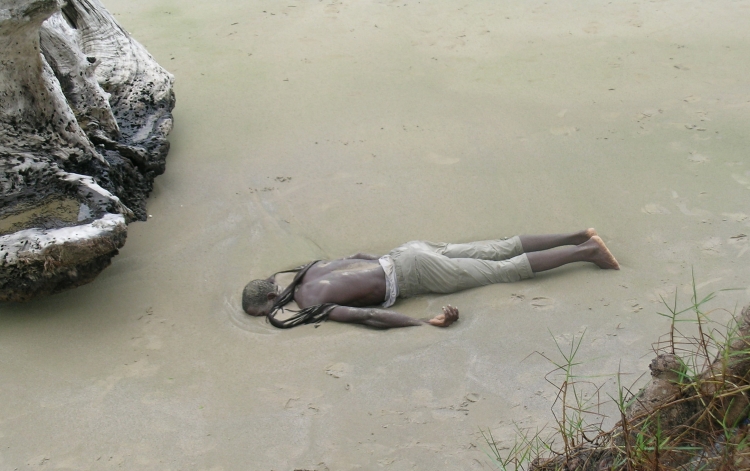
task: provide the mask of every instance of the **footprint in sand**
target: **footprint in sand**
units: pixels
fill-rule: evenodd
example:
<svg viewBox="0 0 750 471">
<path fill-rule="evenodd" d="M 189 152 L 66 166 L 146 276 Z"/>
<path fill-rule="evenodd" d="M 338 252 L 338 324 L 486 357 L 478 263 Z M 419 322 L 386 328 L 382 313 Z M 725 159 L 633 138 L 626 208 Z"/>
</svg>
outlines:
<svg viewBox="0 0 750 471">
<path fill-rule="evenodd" d="M 657 215 L 660 214 L 670 214 L 670 211 L 662 206 L 655 203 L 650 203 L 641 208 L 642 213 L 651 214 Z"/>
<path fill-rule="evenodd" d="M 723 251 L 721 249 L 722 243 L 720 237 L 712 237 L 702 244 L 701 249 L 704 252 L 713 255 L 723 255 Z"/>
<path fill-rule="evenodd" d="M 741 213 L 722 213 L 722 215 L 730 219 L 735 222 L 742 222 L 749 218 L 750 218 L 747 214 Z"/>
<path fill-rule="evenodd" d="M 471 403 L 474 403 L 480 400 L 481 398 L 481 396 L 479 394 L 475 393 L 470 393 L 465 396 L 465 400 Z"/>
<path fill-rule="evenodd" d="M 697 163 L 704 163 L 710 161 L 710 158 L 706 156 L 696 153 L 692 153 L 688 159 L 690 162 Z"/>
<path fill-rule="evenodd" d="M 331 365 L 326 368 L 325 373 L 335 378 L 339 378 L 348 374 L 351 370 L 351 365 L 344 363 L 339 362 Z"/>
<path fill-rule="evenodd" d="M 535 310 L 540 311 L 544 311 L 549 310 L 554 308 L 555 301 L 547 297 L 541 296 L 532 298 L 531 303 L 531 307 Z"/>
<path fill-rule="evenodd" d="M 644 309 L 643 308 L 637 299 L 629 299 L 631 300 L 627 300 L 624 304 L 624 310 L 635 313 L 639 312 Z"/>
<path fill-rule="evenodd" d="M 648 295 L 648 301 L 652 303 L 662 304 L 671 300 L 674 298 L 677 287 L 674 285 L 667 285 L 657 288 Z"/>
<path fill-rule="evenodd" d="M 591 22 L 583 28 L 582 27 L 583 31 L 589 34 L 597 34 L 601 25 L 597 22 Z"/>
<path fill-rule="evenodd" d="M 689 201 L 687 198 L 682 198 L 673 190 L 672 194 L 674 201 L 675 206 L 679 209 L 682 214 L 689 216 L 694 216 L 698 217 L 709 218 L 714 215 L 709 211 L 697 208 L 689 209 L 687 205 L 688 205 Z"/>
</svg>

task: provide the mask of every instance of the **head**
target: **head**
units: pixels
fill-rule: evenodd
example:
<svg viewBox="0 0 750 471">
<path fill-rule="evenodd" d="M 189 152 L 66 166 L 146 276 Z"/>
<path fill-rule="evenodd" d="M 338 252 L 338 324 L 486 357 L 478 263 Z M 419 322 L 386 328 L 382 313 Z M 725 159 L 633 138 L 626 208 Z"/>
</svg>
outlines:
<svg viewBox="0 0 750 471">
<path fill-rule="evenodd" d="M 269 314 L 274 302 L 278 295 L 279 286 L 268 280 L 258 280 L 250 281 L 245 287 L 242 294 L 242 308 L 248 314 L 254 316 L 265 316 Z"/>
</svg>

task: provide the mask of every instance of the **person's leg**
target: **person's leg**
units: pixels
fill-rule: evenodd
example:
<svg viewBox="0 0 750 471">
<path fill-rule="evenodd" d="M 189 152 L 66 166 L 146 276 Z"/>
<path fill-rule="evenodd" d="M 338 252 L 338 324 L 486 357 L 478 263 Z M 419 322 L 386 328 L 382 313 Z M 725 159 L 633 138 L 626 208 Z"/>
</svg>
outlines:
<svg viewBox="0 0 750 471">
<path fill-rule="evenodd" d="M 567 245 L 578 245 L 584 243 L 592 237 L 597 235 L 596 229 L 591 228 L 577 232 L 566 234 L 527 235 L 523 235 L 519 236 L 524 253 L 540 251 Z"/>
<path fill-rule="evenodd" d="M 396 268 L 400 297 L 407 297 L 429 293 L 451 293 L 475 287 L 496 283 L 517 281 L 534 277 L 533 272 L 525 254 L 521 254 L 508 260 L 497 261 L 468 258 L 450 258 L 431 251 L 413 249 L 395 254 L 394 263 Z"/>
<path fill-rule="evenodd" d="M 453 259 L 469 258 L 476 259 L 498 261 L 509 259 L 523 253 L 523 248 L 519 237 L 515 236 L 509 238 L 492 240 L 476 241 L 464 243 L 435 243 L 425 242 L 433 252 L 447 257 Z"/>
<path fill-rule="evenodd" d="M 619 265 L 615 259 L 598 236 L 594 236 L 585 242 L 576 246 L 521 254 L 506 260 L 497 261 L 469 258 L 450 258 L 434 252 L 413 247 L 407 250 L 393 253 L 401 297 L 408 297 L 428 293 L 450 293 L 466 289 L 495 283 L 520 281 L 524 279 L 533 278 L 535 273 L 548 270 L 570 263 L 582 261 L 594 263 L 601 268 L 610 269 L 619 269 Z"/>
<path fill-rule="evenodd" d="M 603 242 L 598 236 L 595 235 L 586 241 L 576 246 L 559 248 L 555 250 L 543 250 L 534 252 L 526 253 L 531 269 L 535 273 L 552 269 L 570 263 L 582 261 L 594 263 L 601 268 L 606 269 L 619 269 L 619 264 Z"/>
<path fill-rule="evenodd" d="M 435 243 L 424 241 L 409 242 L 422 250 L 427 250 L 451 258 L 469 258 L 487 260 L 506 260 L 524 253 L 540 251 L 567 245 L 579 245 L 597 234 L 596 229 L 591 228 L 580 231 L 566 234 L 524 235 L 503 239 L 478 241 L 465 243 Z"/>
</svg>

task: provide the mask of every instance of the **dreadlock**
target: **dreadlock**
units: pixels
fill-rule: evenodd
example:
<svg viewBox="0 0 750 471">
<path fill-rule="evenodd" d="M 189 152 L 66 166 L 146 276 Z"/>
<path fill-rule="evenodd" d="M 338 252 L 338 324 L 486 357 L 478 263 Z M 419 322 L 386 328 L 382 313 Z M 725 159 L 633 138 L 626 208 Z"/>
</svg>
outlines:
<svg viewBox="0 0 750 471">
<path fill-rule="evenodd" d="M 297 272 L 293 280 L 290 284 L 276 299 L 266 319 L 273 325 L 278 328 L 291 328 L 301 324 L 318 323 L 326 320 L 330 312 L 336 305 L 332 303 L 326 303 L 308 307 L 298 311 L 286 310 L 294 313 L 286 319 L 280 320 L 275 317 L 279 311 L 283 311 L 283 307 L 294 299 L 294 291 L 296 287 L 301 281 L 305 274 L 317 261 L 317 260 L 292 270 L 288 270 L 285 272 Z"/>
</svg>

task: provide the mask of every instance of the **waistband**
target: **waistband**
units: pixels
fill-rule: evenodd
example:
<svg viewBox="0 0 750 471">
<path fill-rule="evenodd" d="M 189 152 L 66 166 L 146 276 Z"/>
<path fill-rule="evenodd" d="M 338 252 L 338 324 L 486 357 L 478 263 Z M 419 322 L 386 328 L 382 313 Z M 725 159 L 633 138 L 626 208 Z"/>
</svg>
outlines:
<svg viewBox="0 0 750 471">
<path fill-rule="evenodd" d="M 399 293 L 399 288 L 394 261 L 390 255 L 385 255 L 378 259 L 378 261 L 385 273 L 386 289 L 385 300 L 381 307 L 387 308 L 390 307 L 395 303 Z"/>
</svg>

